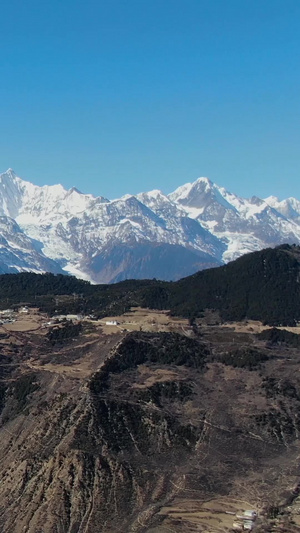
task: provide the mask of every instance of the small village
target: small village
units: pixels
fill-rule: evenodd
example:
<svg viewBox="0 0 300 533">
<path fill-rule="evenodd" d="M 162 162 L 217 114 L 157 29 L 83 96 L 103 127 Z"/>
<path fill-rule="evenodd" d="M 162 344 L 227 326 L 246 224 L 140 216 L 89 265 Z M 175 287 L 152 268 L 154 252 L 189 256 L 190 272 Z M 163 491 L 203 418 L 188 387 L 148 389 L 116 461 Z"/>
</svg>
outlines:
<svg viewBox="0 0 300 533">
<path fill-rule="evenodd" d="M 2 310 L 0 312 L 0 325 L 5 324 L 12 323 L 16 321 L 16 317 L 20 314 L 22 315 L 30 313 L 29 312 L 29 308 L 26 306 L 21 306 L 17 311 L 12 309 L 8 309 Z"/>
<path fill-rule="evenodd" d="M 233 523 L 232 528 L 233 531 L 241 532 L 244 531 L 252 531 L 254 530 L 257 518 L 257 512 L 253 510 L 246 510 L 241 514 L 236 514 L 236 518 Z"/>
</svg>

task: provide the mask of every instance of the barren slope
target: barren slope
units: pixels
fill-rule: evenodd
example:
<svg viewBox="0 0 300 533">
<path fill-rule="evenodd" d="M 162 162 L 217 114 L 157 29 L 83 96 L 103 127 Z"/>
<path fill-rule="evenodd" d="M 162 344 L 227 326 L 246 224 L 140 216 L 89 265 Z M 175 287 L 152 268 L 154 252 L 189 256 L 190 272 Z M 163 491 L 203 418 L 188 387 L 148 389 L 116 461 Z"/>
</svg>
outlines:
<svg viewBox="0 0 300 533">
<path fill-rule="evenodd" d="M 292 490 L 300 480 L 298 434 L 300 429 L 299 410 L 300 404 L 299 349 L 286 344 L 268 344 L 251 333 L 237 333 L 234 329 L 205 325 L 183 330 L 180 323 L 180 332 L 137 332 L 103 335 L 100 329 L 86 330 L 76 339 L 50 344 L 42 331 L 21 332 L 22 342 L 9 338 L 2 344 L 0 401 L 2 406 L 0 436 L 0 521 L 2 533 L 72 533 L 153 532 L 231 531 L 232 515 L 225 514 L 255 507 L 260 515 L 256 531 L 277 531 L 281 521 L 285 522 L 283 531 L 297 532 L 297 499 Z"/>
</svg>

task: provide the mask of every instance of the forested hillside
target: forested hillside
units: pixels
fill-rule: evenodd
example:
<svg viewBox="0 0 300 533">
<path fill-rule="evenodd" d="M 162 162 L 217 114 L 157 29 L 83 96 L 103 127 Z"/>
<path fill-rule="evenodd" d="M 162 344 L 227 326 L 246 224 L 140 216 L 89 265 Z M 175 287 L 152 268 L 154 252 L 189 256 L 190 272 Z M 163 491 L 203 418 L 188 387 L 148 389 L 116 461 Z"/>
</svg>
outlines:
<svg viewBox="0 0 300 533">
<path fill-rule="evenodd" d="M 262 251 L 248 254 L 222 267 L 200 272 L 178 282 L 171 296 L 171 310 L 173 315 L 192 316 L 200 316 L 202 311 L 206 308 L 213 308 L 219 311 L 223 320 L 241 320 L 246 318 L 260 320 L 269 324 L 291 325 L 300 320 L 300 266 L 299 262 L 300 254 L 299 247 L 286 245 L 273 249 L 266 249 Z"/>
<path fill-rule="evenodd" d="M 132 306 L 138 306 L 161 309 L 170 309 L 171 314 L 191 318 L 200 317 L 205 309 L 213 309 L 219 312 L 221 321 L 251 319 L 260 320 L 271 325 L 293 325 L 300 320 L 300 292 L 299 288 L 300 272 L 300 247 L 285 245 L 274 249 L 267 249 L 246 255 L 224 266 L 203 271 L 176 282 L 164 282 L 155 280 L 129 280 L 112 285 L 94 285 L 68 276 L 49 274 L 42 275 L 30 273 L 0 275 L 0 304 L 2 308 L 15 305 L 21 302 L 36 306 L 49 313 L 60 312 L 73 312 L 90 313 L 97 317 L 122 314 Z"/>
</svg>

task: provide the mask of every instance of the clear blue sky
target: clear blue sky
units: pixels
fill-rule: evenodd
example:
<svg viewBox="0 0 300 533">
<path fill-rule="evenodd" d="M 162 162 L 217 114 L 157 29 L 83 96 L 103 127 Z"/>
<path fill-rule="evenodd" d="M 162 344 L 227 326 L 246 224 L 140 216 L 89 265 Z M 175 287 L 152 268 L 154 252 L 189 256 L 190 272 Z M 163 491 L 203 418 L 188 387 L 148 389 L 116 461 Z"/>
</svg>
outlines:
<svg viewBox="0 0 300 533">
<path fill-rule="evenodd" d="M 234 192 L 246 196 L 276 194 L 281 197 L 292 196 L 300 197 L 300 131 L 299 110 L 300 88 L 300 0 L 5 0 L 1 2 L 0 35 L 0 172 L 11 167 L 23 178 L 40 185 L 58 183 L 110 198 L 155 188 L 170 192 L 183 183 L 204 175 Z"/>
</svg>

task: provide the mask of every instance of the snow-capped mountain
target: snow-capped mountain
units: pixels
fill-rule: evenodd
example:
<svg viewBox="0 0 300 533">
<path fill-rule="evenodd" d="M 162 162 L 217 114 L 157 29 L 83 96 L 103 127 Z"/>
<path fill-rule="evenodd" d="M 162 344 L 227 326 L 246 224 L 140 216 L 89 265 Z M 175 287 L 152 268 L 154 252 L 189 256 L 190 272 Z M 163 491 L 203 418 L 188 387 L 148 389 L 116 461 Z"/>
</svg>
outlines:
<svg viewBox="0 0 300 533">
<path fill-rule="evenodd" d="M 67 190 L 60 185 L 39 187 L 18 177 L 10 170 L 0 175 L 0 272 L 15 272 L 23 270 L 61 272 L 69 273 L 94 282 L 113 282 L 128 278 L 144 278 L 177 279 L 201 269 L 219 265 L 247 252 L 282 243 L 300 243 L 300 202 L 293 197 L 281 202 L 273 196 L 263 200 L 258 198 L 244 199 L 211 182 L 208 178 L 200 178 L 194 182 L 185 184 L 167 196 L 157 190 L 141 193 L 135 196 L 129 195 L 113 200 L 82 193 L 74 188 Z"/>
<path fill-rule="evenodd" d="M 293 198 L 280 202 L 274 196 L 263 200 L 255 196 L 249 199 L 242 198 L 213 183 L 208 178 L 200 178 L 193 183 L 189 183 L 179 188 L 168 196 L 171 200 L 179 204 L 185 211 L 188 216 L 196 220 L 226 245 L 226 249 L 223 255 L 223 260 L 227 261 L 235 259 L 245 253 L 284 243 L 300 243 L 300 202 Z M 291 206 L 289 211 L 285 205 Z"/>
</svg>

